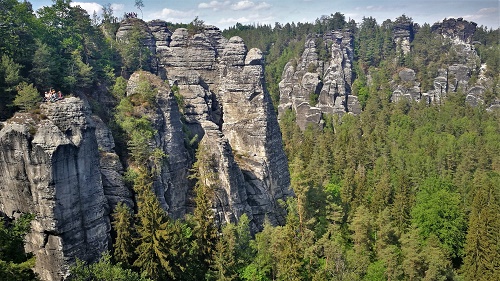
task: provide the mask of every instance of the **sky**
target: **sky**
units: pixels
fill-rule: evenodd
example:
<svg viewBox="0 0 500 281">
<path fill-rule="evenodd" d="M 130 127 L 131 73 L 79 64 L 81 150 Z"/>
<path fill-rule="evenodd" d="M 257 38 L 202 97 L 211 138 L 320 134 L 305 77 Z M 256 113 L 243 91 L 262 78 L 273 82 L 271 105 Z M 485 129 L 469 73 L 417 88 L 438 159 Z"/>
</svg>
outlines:
<svg viewBox="0 0 500 281">
<path fill-rule="evenodd" d="M 189 23 L 196 17 L 209 25 L 214 25 L 222 29 L 233 26 L 238 22 L 242 24 L 269 24 L 274 26 L 276 22 L 283 24 L 295 22 L 313 22 L 323 15 L 329 15 L 339 12 L 345 15 L 346 20 L 353 19 L 359 23 L 363 17 L 375 17 L 379 24 L 388 19 L 394 20 L 403 14 L 412 18 L 414 22 L 421 24 L 426 23 L 432 24 L 441 21 L 446 18 L 457 18 L 461 17 L 466 20 L 476 22 L 479 26 L 483 25 L 495 29 L 500 27 L 500 0 L 452 0 L 400 0 L 396 1 L 380 0 L 251 0 L 142 0 L 144 6 L 141 11 L 135 7 L 136 0 L 73 0 L 71 5 L 78 5 L 88 11 L 91 16 L 95 10 L 99 15 L 103 5 L 111 4 L 115 16 L 122 17 L 125 12 L 136 12 L 138 16 L 146 21 L 159 19 L 175 23 Z M 41 7 L 52 5 L 52 0 L 30 0 L 35 11 Z"/>
</svg>

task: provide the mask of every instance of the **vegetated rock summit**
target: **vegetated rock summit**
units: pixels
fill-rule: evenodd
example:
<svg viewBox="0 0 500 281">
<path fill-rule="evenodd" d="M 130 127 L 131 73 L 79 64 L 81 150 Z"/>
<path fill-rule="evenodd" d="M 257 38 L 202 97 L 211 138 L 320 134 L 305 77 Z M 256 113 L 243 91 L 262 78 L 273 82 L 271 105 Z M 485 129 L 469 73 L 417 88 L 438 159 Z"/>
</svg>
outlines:
<svg viewBox="0 0 500 281">
<path fill-rule="evenodd" d="M 288 168 L 276 115 L 264 82 L 263 54 L 259 49 L 248 50 L 240 37 L 225 39 L 218 28 L 206 27 L 196 34 L 189 34 L 187 29 L 180 28 L 171 33 L 164 22 L 155 21 L 142 24 L 142 31 L 147 34 L 144 44 L 155 54 L 149 61 L 155 74 L 141 71 L 132 74 L 128 80 L 127 95 L 134 94 L 143 78 L 156 88 L 155 106 L 143 112 L 152 122 L 155 132 L 153 146 L 162 150 L 169 157 L 162 163 L 154 180 L 153 188 L 162 207 L 174 218 L 181 218 L 191 210 L 192 183 L 187 177 L 195 160 L 189 141 L 193 140 L 206 147 L 218 178 L 211 184 L 216 193 L 215 214 L 219 223 L 236 221 L 243 213 L 249 217 L 253 231 L 259 230 L 266 218 L 275 224 L 284 223 L 286 213 L 279 202 L 293 195 Z M 72 97 L 53 103 L 44 103 L 37 113 L 18 113 L 4 124 L 0 134 L 0 210 L 11 218 L 21 213 L 34 213 L 33 229 L 26 239 L 26 249 L 36 255 L 35 270 L 43 280 L 59 280 L 67 278 L 70 266 L 77 258 L 91 262 L 96 261 L 102 253 L 111 247 L 110 213 L 118 202 L 124 202 L 130 206 L 134 205 L 133 194 L 124 184 L 123 167 L 115 151 L 113 136 L 103 121 L 93 114 L 85 98 Z M 123 21 L 117 33 L 117 41 L 129 32 L 134 20 Z M 180 99 L 175 97 L 172 89 L 174 85 Z"/>
<path fill-rule="evenodd" d="M 278 109 L 280 119 L 286 110 L 291 110 L 295 113 L 297 125 L 303 130 L 309 125 L 321 127 L 325 114 L 343 115 L 347 113 L 352 114 L 359 114 L 362 108 L 358 97 L 353 91 L 354 40 L 352 31 L 346 29 L 329 31 L 309 38 L 305 41 L 304 50 L 298 59 L 293 59 L 285 65 L 279 87 L 280 97 Z M 391 81 L 391 93 L 390 100 L 394 102 L 404 99 L 412 101 L 423 101 L 429 104 L 439 104 L 443 99 L 460 91 L 466 94 L 466 102 L 473 106 L 484 104 L 486 99 L 485 95 L 486 89 L 492 88 L 493 81 L 485 76 L 486 64 L 481 65 L 480 60 L 472 39 L 476 29 L 475 23 L 458 18 L 445 20 L 434 24 L 430 28 L 433 36 L 440 36 L 447 49 L 442 55 L 449 57 L 451 62 L 440 66 L 435 77 L 432 77 L 432 87 L 424 91 L 414 69 L 401 67 L 394 75 L 395 79 Z M 392 37 L 392 42 L 400 59 L 407 55 L 411 55 L 413 51 L 411 45 L 419 28 L 408 17 L 392 23 L 391 29 Z M 489 104 L 490 108 L 498 108 L 500 104 L 498 99 Z"/>
</svg>

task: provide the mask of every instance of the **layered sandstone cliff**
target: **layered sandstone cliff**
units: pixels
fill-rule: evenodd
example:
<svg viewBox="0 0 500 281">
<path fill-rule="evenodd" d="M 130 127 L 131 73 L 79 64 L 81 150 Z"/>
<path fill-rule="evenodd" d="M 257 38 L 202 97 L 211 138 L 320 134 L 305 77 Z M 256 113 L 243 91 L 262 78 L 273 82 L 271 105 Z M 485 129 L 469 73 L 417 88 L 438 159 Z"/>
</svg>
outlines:
<svg viewBox="0 0 500 281">
<path fill-rule="evenodd" d="M 278 202 L 293 194 L 290 188 L 287 160 L 282 147 L 282 141 L 276 115 L 273 109 L 270 97 L 265 87 L 263 54 L 257 49 L 248 50 L 240 37 L 225 39 L 218 27 L 206 26 L 195 32 L 180 27 L 172 33 L 162 21 L 152 21 L 144 31 L 152 34 L 146 37 L 157 41 L 150 43 L 147 39 L 144 44 L 154 46 L 154 54 L 158 61 L 157 75 L 133 73 L 129 81 L 128 94 L 132 93 L 141 74 L 154 84 L 158 84 L 157 112 L 148 112 L 158 133 L 154 145 L 163 149 L 168 156 L 167 162 L 155 183 L 155 191 L 165 209 L 174 217 L 182 217 L 189 209 L 190 183 L 186 180 L 189 168 L 195 160 L 186 141 L 204 145 L 216 160 L 217 172 L 219 179 L 214 187 L 217 192 L 215 208 L 219 222 L 236 221 L 243 214 L 247 214 L 255 230 L 260 228 L 266 217 L 273 223 L 284 223 L 284 213 Z M 120 36 L 125 38 L 127 28 L 119 28 Z M 179 98 L 174 99 L 173 91 Z"/>
<path fill-rule="evenodd" d="M 110 225 L 108 215 L 108 203 L 103 187 L 100 170 L 100 158 L 96 134 L 96 126 L 91 116 L 89 106 L 77 98 L 69 98 L 55 103 L 42 104 L 40 114 L 18 113 L 6 123 L 0 134 L 0 209 L 7 215 L 13 217 L 20 213 L 31 213 L 35 215 L 31 230 L 26 239 L 26 250 L 36 255 L 36 263 L 35 270 L 43 280 L 59 280 L 67 276 L 69 264 L 77 257 L 83 260 L 90 261 L 96 260 L 102 252 L 108 249 Z"/>
<path fill-rule="evenodd" d="M 189 34 L 187 29 L 178 29 L 172 34 L 170 43 L 165 46 L 158 46 L 159 68 L 171 85 L 175 85 L 183 99 L 183 109 L 185 124 L 192 136 L 196 136 L 217 158 L 218 172 L 220 179 L 216 206 L 218 217 L 221 221 L 236 221 L 244 212 L 251 218 L 254 227 L 260 228 L 266 216 L 274 223 L 283 223 L 283 212 L 277 201 L 292 195 L 289 183 L 289 177 L 286 157 L 282 148 L 281 135 L 270 97 L 265 88 L 264 77 L 263 56 L 260 50 L 256 49 L 247 50 L 243 40 L 237 36 L 226 40 L 218 29 L 209 25 L 197 34 Z"/>
</svg>

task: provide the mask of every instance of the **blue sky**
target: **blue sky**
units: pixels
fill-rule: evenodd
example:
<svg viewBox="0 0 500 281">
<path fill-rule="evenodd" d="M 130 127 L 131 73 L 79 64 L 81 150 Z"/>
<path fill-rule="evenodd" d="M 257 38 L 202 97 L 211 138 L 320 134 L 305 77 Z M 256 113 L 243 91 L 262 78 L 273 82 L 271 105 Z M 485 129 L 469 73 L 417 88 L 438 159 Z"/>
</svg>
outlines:
<svg viewBox="0 0 500 281">
<path fill-rule="evenodd" d="M 432 24 L 445 18 L 458 17 L 486 26 L 494 28 L 500 27 L 500 0 L 475 1 L 471 0 L 433 0 L 401 0 L 397 1 L 375 0 L 352 0 L 348 1 L 330 0 L 177 0 L 143 0 L 143 19 L 147 21 L 155 19 L 160 19 L 172 22 L 190 23 L 196 16 L 207 24 L 214 25 L 222 29 L 232 26 L 237 22 L 244 24 L 270 24 L 274 26 L 275 22 L 285 23 L 298 22 L 312 22 L 323 15 L 329 15 L 338 11 L 344 14 L 347 19 L 351 18 L 360 22 L 364 16 L 372 16 L 380 23 L 387 19 L 394 19 L 403 14 L 413 18 L 414 22 L 421 24 L 426 22 Z M 79 5 L 91 14 L 96 10 L 99 14 L 102 6 L 108 3 L 112 4 L 115 16 L 121 17 L 124 12 L 137 12 L 140 18 L 142 13 L 134 6 L 136 0 L 73 0 L 73 5 Z M 35 10 L 43 6 L 52 5 L 52 0 L 30 0 Z"/>
</svg>

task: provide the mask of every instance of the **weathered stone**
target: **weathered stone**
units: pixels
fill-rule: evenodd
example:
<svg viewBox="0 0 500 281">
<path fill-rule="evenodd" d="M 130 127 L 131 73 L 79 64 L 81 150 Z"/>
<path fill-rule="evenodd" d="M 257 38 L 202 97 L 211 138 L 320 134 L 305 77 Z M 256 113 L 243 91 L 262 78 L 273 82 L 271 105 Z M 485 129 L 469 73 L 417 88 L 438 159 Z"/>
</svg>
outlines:
<svg viewBox="0 0 500 281">
<path fill-rule="evenodd" d="M 201 33 L 191 35 L 184 29 L 178 29 L 172 34 L 170 46 L 162 46 L 158 51 L 160 66 L 164 70 L 171 85 L 176 85 L 183 100 L 183 110 L 186 128 L 192 136 L 196 135 L 201 142 L 208 144 L 209 153 L 217 156 L 220 180 L 222 184 L 215 208 L 221 221 L 232 221 L 238 219 L 241 214 L 246 213 L 251 219 L 254 230 L 260 228 L 266 215 L 273 223 L 283 223 L 283 213 L 276 200 L 292 195 L 289 185 L 289 177 L 286 158 L 281 145 L 281 136 L 270 98 L 264 86 L 263 57 L 261 50 L 255 49 L 248 51 L 241 37 L 233 37 L 228 40 L 222 37 L 220 30 L 214 27 L 206 27 Z"/>
<path fill-rule="evenodd" d="M 32 213 L 36 216 L 32 224 L 32 231 L 26 237 L 26 250 L 35 254 L 36 258 L 35 270 L 43 280 L 59 280 L 68 276 L 68 267 L 77 257 L 88 262 L 97 260 L 102 252 L 108 249 L 110 226 L 108 215 L 108 204 L 102 188 L 98 149 L 94 123 L 91 118 L 89 106 L 77 98 L 69 98 L 55 103 L 46 103 L 41 106 L 41 115 L 37 117 L 26 113 L 19 113 L 7 123 L 0 133 L 0 210 L 11 217 L 18 213 Z"/>
<path fill-rule="evenodd" d="M 412 69 L 406 68 L 399 72 L 399 76 L 402 81 L 405 82 L 414 82 L 416 78 L 415 73 L 416 72 Z"/>
<path fill-rule="evenodd" d="M 128 205 L 132 209 L 134 206 L 132 192 L 125 185 L 123 178 L 123 167 L 118 156 L 114 150 L 115 145 L 113 136 L 109 129 L 99 117 L 94 115 L 92 119 L 96 127 L 95 133 L 98 145 L 100 157 L 100 167 L 103 189 L 108 202 L 110 212 L 112 212 L 118 203 L 122 202 Z"/>
<path fill-rule="evenodd" d="M 153 37 L 154 38 L 156 47 L 165 46 L 169 46 L 171 41 L 172 32 L 169 30 L 166 22 L 161 20 L 154 20 L 147 23 L 147 24 Z"/>
<path fill-rule="evenodd" d="M 455 18 L 449 18 L 451 19 L 446 19 L 439 23 L 435 23 L 431 28 L 432 32 L 440 34 L 446 38 L 451 38 L 449 39 L 461 41 L 465 43 L 472 43 L 472 39 L 474 34 L 476 30 L 477 24 L 473 22 L 469 22 L 462 19 L 464 18 L 453 19 Z"/>
<path fill-rule="evenodd" d="M 394 44 L 396 45 L 397 51 L 401 50 L 404 55 L 408 54 L 411 49 L 410 45 L 413 40 L 414 34 L 414 25 L 412 21 L 407 18 L 399 19 L 394 22 L 392 31 Z"/>
<path fill-rule="evenodd" d="M 154 86 L 157 92 L 156 96 L 157 108 L 148 110 L 143 113 L 152 121 L 153 127 L 157 133 L 154 137 L 154 141 L 153 146 L 162 150 L 167 156 L 160 169 L 159 174 L 154 180 L 153 186 L 158 199 L 163 208 L 174 218 L 182 218 L 186 212 L 186 199 L 189 187 L 188 176 L 188 172 L 192 161 L 185 144 L 185 135 L 183 132 L 183 125 L 181 121 L 181 115 L 175 98 L 169 86 L 157 76 L 148 72 L 138 71 L 131 75 L 127 88 L 127 95 L 134 94 L 141 78 L 147 81 L 150 85 Z"/>
<path fill-rule="evenodd" d="M 295 110 L 297 122 L 303 131 L 308 124 L 321 125 L 322 113 L 335 114 L 343 114 L 349 111 L 353 113 L 359 112 L 360 105 L 356 97 L 349 100 L 351 93 L 353 50 L 352 35 L 349 31 L 335 31 L 324 34 L 323 39 L 325 46 L 316 46 L 316 39 L 308 39 L 305 44 L 305 49 L 295 68 L 291 62 L 285 66 L 279 86 L 280 92 L 280 103 L 278 107 L 279 116 L 289 109 Z M 320 60 L 316 49 L 331 46 L 329 50 L 331 58 L 325 61 Z M 317 101 L 311 98 L 312 93 L 317 97 Z"/>
</svg>

